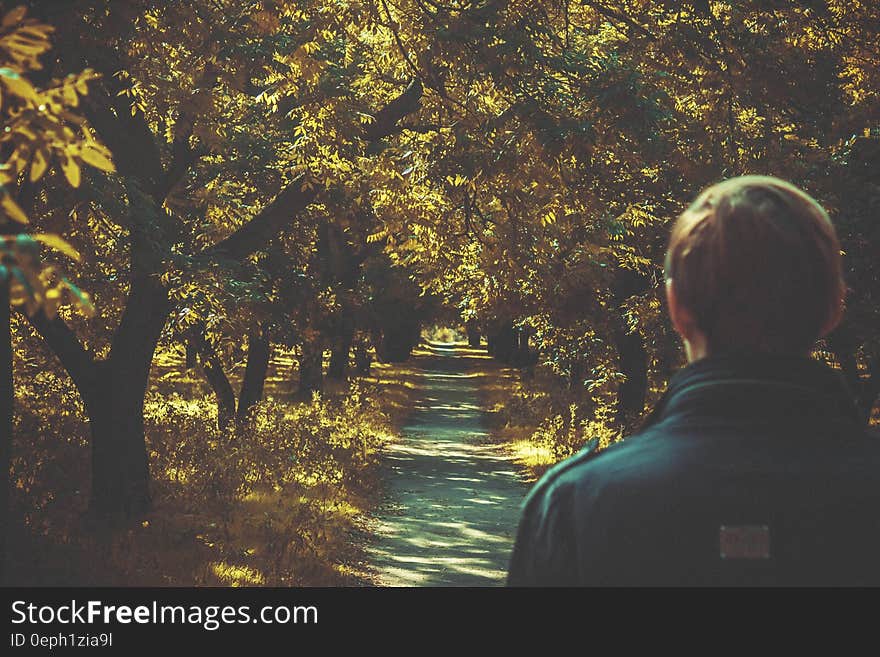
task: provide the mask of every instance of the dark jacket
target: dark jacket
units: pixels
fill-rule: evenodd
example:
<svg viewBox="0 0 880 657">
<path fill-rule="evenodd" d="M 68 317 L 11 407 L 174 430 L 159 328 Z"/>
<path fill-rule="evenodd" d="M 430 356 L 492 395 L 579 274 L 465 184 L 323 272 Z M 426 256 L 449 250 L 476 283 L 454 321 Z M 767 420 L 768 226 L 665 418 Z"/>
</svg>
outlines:
<svg viewBox="0 0 880 657">
<path fill-rule="evenodd" d="M 527 496 L 508 575 L 508 585 L 797 585 L 880 584 L 880 438 L 867 430 L 838 372 L 810 359 L 729 354 L 702 359 L 678 372 L 641 431 L 597 454 L 595 440 L 576 455 L 550 469 Z"/>
</svg>

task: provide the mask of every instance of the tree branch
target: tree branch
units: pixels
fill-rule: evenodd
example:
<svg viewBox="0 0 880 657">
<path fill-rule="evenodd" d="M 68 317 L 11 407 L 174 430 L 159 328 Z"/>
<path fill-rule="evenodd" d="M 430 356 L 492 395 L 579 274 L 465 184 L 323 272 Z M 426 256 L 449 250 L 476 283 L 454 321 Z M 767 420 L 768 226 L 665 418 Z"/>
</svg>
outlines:
<svg viewBox="0 0 880 657">
<path fill-rule="evenodd" d="M 104 94 L 95 87 L 83 100 L 86 117 L 98 133 L 102 142 L 111 150 L 117 170 L 121 175 L 132 177 L 140 181 L 144 188 L 152 193 L 163 178 L 163 168 L 160 154 L 155 138 L 142 113 L 137 111 L 134 116 L 124 102 L 119 104 L 113 93 L 122 89 L 120 85 L 112 83 L 104 78 Z"/>
<path fill-rule="evenodd" d="M 261 249 L 292 217 L 306 208 L 318 195 L 318 188 L 310 184 L 306 172 L 297 176 L 253 219 L 216 244 L 204 250 L 201 255 L 209 257 L 221 257 L 239 260 Z M 375 114 L 374 121 L 364 128 L 364 137 L 371 142 L 375 142 L 401 129 L 397 122 L 419 109 L 422 92 L 422 85 L 417 79 L 413 79 L 404 91 Z"/>
<path fill-rule="evenodd" d="M 582 0 L 582 4 L 586 5 L 592 8 L 598 13 L 607 18 L 622 22 L 631 27 L 645 36 L 652 41 L 656 41 L 657 37 L 652 32 L 642 25 L 637 22 L 627 15 L 604 6 L 601 3 L 587 0 Z"/>
<path fill-rule="evenodd" d="M 423 89 L 421 82 L 416 78 L 410 82 L 404 92 L 390 102 L 375 114 L 374 121 L 367 125 L 364 130 L 364 135 L 367 140 L 375 142 L 401 129 L 396 123 L 406 116 L 419 110 Z"/>
<path fill-rule="evenodd" d="M 61 318 L 57 316 L 50 320 L 42 309 L 31 316 L 25 314 L 30 324 L 46 342 L 59 359 L 62 365 L 71 377 L 82 395 L 85 396 L 91 388 L 96 378 L 96 361 L 92 356 L 82 345 L 73 331 Z"/>
<path fill-rule="evenodd" d="M 216 244 L 204 250 L 201 255 L 212 257 L 222 257 L 240 260 L 260 249 L 295 215 L 304 209 L 316 198 L 318 191 L 316 186 L 303 186 L 308 180 L 307 174 L 303 173 L 297 176 L 253 219 Z"/>
<path fill-rule="evenodd" d="M 155 188 L 153 195 L 154 200 L 161 205 L 175 187 L 185 175 L 189 169 L 200 157 L 206 153 L 206 149 L 202 148 L 193 149 L 190 145 L 188 137 L 179 137 L 172 143 L 172 160 L 166 172 Z"/>
</svg>

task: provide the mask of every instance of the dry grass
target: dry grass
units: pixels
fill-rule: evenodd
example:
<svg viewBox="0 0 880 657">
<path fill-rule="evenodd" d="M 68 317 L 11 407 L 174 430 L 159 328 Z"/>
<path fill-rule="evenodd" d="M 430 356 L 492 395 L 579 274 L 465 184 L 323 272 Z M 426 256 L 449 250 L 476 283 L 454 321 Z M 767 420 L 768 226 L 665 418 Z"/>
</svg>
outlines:
<svg viewBox="0 0 880 657">
<path fill-rule="evenodd" d="M 233 437 L 227 450 L 224 435 L 211 427 L 216 418 L 211 391 L 197 370 L 186 370 L 181 352 L 167 351 L 157 355 L 146 409 L 149 443 L 174 446 L 178 453 L 155 452 L 152 458 L 154 510 L 127 527 L 108 529 L 93 526 L 85 513 L 88 485 L 87 426 L 80 410 L 71 407 L 68 387 L 54 382 L 50 400 L 45 389 L 33 389 L 21 416 L 42 435 L 67 433 L 64 451 L 50 441 L 39 439 L 39 463 L 32 453 L 18 463 L 27 484 L 19 493 L 17 507 L 20 521 L 10 534 L 13 583 L 21 585 L 202 586 L 329 586 L 366 584 L 363 548 L 367 517 L 379 498 L 378 456 L 384 444 L 393 439 L 409 408 L 418 372 L 411 364 L 374 364 L 372 374 L 353 387 L 349 382 L 328 382 L 320 402 L 294 404 L 295 360 L 290 352 L 276 352 L 271 362 L 264 393 L 271 410 L 248 448 L 243 437 Z M 275 435 L 281 442 L 288 429 L 306 434 L 312 429 L 324 437 L 312 442 L 309 461 L 285 467 L 272 452 Z M 230 451 L 251 449 L 246 458 L 270 474 L 242 490 L 240 484 L 251 476 L 247 464 L 229 457 Z M 233 369 L 229 379 L 237 391 L 243 371 L 241 366 Z M 19 452 L 28 452 L 39 435 L 31 435 Z M 331 443 L 324 452 L 315 448 L 329 437 Z"/>
<path fill-rule="evenodd" d="M 590 401 L 566 389 L 556 375 L 542 367 L 536 367 L 533 374 L 527 377 L 518 368 L 506 367 L 488 357 L 481 369 L 482 380 L 480 388 L 483 405 L 489 417 L 493 439 L 504 444 L 528 481 L 536 481 L 553 465 L 574 453 L 589 439 L 599 437 L 601 449 L 621 439 L 621 433 L 593 415 Z"/>
</svg>

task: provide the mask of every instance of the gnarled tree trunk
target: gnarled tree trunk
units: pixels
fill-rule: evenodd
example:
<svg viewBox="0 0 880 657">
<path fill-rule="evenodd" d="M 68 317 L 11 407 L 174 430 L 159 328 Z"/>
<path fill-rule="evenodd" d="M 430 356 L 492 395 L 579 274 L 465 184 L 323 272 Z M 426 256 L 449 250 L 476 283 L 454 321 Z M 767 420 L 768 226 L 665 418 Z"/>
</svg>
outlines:
<svg viewBox="0 0 880 657">
<path fill-rule="evenodd" d="M 828 343 L 840 364 L 842 372 L 849 388 L 854 397 L 859 410 L 866 424 L 870 421 L 871 414 L 880 394 L 880 355 L 877 355 L 867 363 L 867 377 L 860 373 L 857 359 L 858 341 L 848 325 L 844 323 L 828 337 Z"/>
<path fill-rule="evenodd" d="M 264 385 L 271 354 L 271 344 L 263 331 L 254 331 L 248 334 L 248 350 L 246 366 L 240 393 L 236 418 L 239 423 L 243 423 L 247 418 L 252 407 L 262 400 Z"/>
<path fill-rule="evenodd" d="M 624 425 L 629 421 L 637 419 L 643 414 L 647 391 L 648 382 L 647 375 L 647 365 L 648 355 L 641 334 L 637 331 L 628 333 L 625 327 L 620 326 L 615 331 L 614 339 L 618 355 L 618 363 L 619 371 L 626 377 L 618 388 L 616 420 L 619 424 Z"/>
<path fill-rule="evenodd" d="M 113 339 L 109 359 L 94 363 L 94 373 L 85 390 L 80 385 L 90 422 L 92 457 L 92 480 L 91 503 L 93 510 L 103 515 L 134 516 L 147 510 L 150 505 L 148 460 L 144 436 L 144 402 L 154 352 L 169 311 L 167 292 L 154 276 L 135 276 L 133 280 L 128 304 Z"/>
<path fill-rule="evenodd" d="M 369 376 L 371 369 L 371 357 L 368 350 L 368 346 L 365 339 L 361 339 L 356 342 L 354 346 L 354 356 L 356 372 L 359 376 Z"/>
<path fill-rule="evenodd" d="M 334 336 L 331 351 L 331 356 L 327 373 L 328 378 L 336 380 L 344 380 L 347 376 L 349 364 L 349 357 L 352 343 L 354 336 L 354 328 L 350 320 L 346 318 L 339 330 L 338 335 Z"/>
<path fill-rule="evenodd" d="M 299 361 L 299 378 L 297 392 L 297 398 L 304 401 L 310 400 L 314 392 L 321 392 L 323 388 L 323 373 L 322 369 L 324 344 L 321 336 L 304 341 L 301 347 L 301 355 Z"/>
<path fill-rule="evenodd" d="M 466 324 L 466 329 L 469 347 L 474 348 L 478 348 L 481 343 L 481 335 L 479 325 L 476 319 L 470 319 Z"/>
</svg>

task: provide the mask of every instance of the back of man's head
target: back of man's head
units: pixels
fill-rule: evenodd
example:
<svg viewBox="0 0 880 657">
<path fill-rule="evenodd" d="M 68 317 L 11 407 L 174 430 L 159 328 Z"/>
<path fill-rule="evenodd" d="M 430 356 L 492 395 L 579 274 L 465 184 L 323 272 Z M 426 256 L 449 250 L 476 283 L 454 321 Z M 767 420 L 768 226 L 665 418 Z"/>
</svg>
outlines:
<svg viewBox="0 0 880 657">
<path fill-rule="evenodd" d="M 666 260 L 666 276 L 673 282 L 677 301 L 705 338 L 709 351 L 757 351 L 773 353 L 807 353 L 817 338 L 829 331 L 838 320 L 844 292 L 839 241 L 826 212 L 812 197 L 787 182 L 768 176 L 741 176 L 716 184 L 702 192 L 674 224 Z"/>
</svg>

